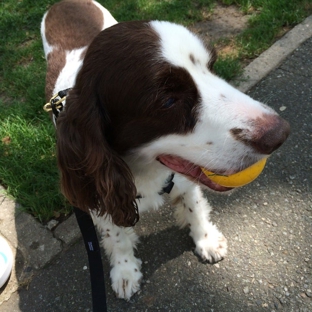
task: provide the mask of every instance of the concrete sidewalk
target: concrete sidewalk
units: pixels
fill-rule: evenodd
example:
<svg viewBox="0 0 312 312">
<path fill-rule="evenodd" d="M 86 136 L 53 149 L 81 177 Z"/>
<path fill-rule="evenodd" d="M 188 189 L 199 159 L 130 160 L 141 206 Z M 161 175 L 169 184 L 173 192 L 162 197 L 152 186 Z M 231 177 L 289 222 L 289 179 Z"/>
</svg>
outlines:
<svg viewBox="0 0 312 312">
<path fill-rule="evenodd" d="M 291 123 L 292 134 L 285 144 L 270 159 L 264 172 L 257 181 L 237 191 L 230 196 L 208 195 L 214 211 L 211 217 L 228 240 L 229 250 L 227 259 L 215 265 L 202 264 L 192 252 L 193 244 L 187 231 L 175 228 L 171 208 L 165 207 L 150 215 L 143 215 L 136 230 L 141 237 L 138 253 L 143 262 L 142 270 L 144 277 L 141 290 L 129 303 L 116 299 L 109 284 L 109 266 L 103 255 L 109 311 L 293 311 L 312 311 L 312 98 L 312 15 L 288 33 L 245 69 L 245 75 L 250 76 L 239 88 L 248 91 L 251 96 L 271 106 Z M 26 311 L 91 311 L 91 295 L 87 257 L 74 215 L 51 231 L 39 224 L 29 215 L 19 211 L 15 202 L 4 195 L 3 190 L 0 194 L 0 232 L 10 243 L 16 258 L 15 268 L 8 283 L 0 292 L 0 312 Z"/>
</svg>

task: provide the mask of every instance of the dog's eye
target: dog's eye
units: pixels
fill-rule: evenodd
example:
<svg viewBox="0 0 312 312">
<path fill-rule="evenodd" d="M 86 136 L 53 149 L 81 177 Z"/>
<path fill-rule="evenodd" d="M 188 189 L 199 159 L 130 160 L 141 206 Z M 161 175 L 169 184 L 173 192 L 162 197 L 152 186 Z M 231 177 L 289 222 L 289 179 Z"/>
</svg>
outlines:
<svg viewBox="0 0 312 312">
<path fill-rule="evenodd" d="M 166 104 L 163 104 L 162 108 L 166 109 L 171 107 L 175 104 L 176 100 L 175 98 L 170 98 L 164 103 Z"/>
</svg>

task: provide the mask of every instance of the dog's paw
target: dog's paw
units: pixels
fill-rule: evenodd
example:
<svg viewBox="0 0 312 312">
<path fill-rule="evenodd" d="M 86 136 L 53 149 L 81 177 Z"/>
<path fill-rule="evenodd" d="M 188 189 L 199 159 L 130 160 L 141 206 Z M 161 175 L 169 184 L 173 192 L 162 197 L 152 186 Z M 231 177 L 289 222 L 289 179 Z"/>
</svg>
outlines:
<svg viewBox="0 0 312 312">
<path fill-rule="evenodd" d="M 113 267 L 110 273 L 111 278 L 112 282 L 112 287 L 115 292 L 117 297 L 126 300 L 130 300 L 131 296 L 136 293 L 140 289 L 140 285 L 142 278 L 142 273 L 140 272 L 141 264 L 141 260 L 133 257 L 132 259 L 125 259 L 118 261 Z"/>
<path fill-rule="evenodd" d="M 208 232 L 210 233 L 205 234 L 205 237 L 197 242 L 196 245 L 195 253 L 205 262 L 214 263 L 221 261 L 226 256 L 227 250 L 227 239 L 216 229 L 213 231 Z"/>
</svg>

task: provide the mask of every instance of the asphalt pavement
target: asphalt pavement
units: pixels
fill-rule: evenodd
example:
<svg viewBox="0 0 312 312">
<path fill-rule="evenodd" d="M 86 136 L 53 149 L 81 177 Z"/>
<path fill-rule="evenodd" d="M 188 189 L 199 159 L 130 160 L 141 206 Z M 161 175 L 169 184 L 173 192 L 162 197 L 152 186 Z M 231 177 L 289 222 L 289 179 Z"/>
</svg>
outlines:
<svg viewBox="0 0 312 312">
<path fill-rule="evenodd" d="M 142 259 L 143 280 L 141 290 L 128 302 L 115 298 L 110 286 L 108 261 L 103 253 L 108 305 L 108 311 L 209 311 L 213 312 L 286 311 L 312 312 L 312 36 L 302 43 L 274 69 L 248 92 L 252 97 L 271 106 L 291 124 L 291 135 L 283 146 L 270 157 L 263 173 L 255 182 L 228 195 L 206 194 L 214 209 L 211 217 L 228 240 L 228 256 L 216 265 L 202 263 L 193 253 L 194 246 L 187 230 L 180 230 L 175 226 L 172 208 L 168 204 L 156 212 L 142 216 L 135 230 L 142 237 L 136 254 Z M 56 251 L 50 258 L 34 263 L 32 259 L 41 252 L 45 255 L 50 244 L 33 243 L 28 246 L 35 254 L 25 258 L 23 248 L 19 248 L 19 241 L 25 239 L 22 230 L 17 231 L 16 256 L 16 274 L 19 285 L 14 288 L 7 285 L 12 291 L 8 293 L 0 306 L 0 312 L 91 311 L 91 294 L 87 256 L 78 231 L 69 229 L 77 228 L 72 219 L 70 224 L 63 224 L 63 234 L 57 234 L 57 229 L 51 232 L 51 240 Z M 72 231 L 76 233 L 72 239 L 67 241 Z M 0 294 L 4 296 L 6 289 L 2 289 Z M 37 241 L 33 232 L 32 241 Z"/>
</svg>

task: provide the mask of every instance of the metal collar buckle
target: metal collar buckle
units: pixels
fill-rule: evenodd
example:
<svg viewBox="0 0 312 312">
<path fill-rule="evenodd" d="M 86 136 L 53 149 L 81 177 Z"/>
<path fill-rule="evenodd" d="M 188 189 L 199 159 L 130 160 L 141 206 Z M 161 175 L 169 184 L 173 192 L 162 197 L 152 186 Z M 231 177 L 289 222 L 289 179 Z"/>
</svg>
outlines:
<svg viewBox="0 0 312 312">
<path fill-rule="evenodd" d="M 55 118 L 56 119 L 61 111 L 62 111 L 64 106 L 64 102 L 66 99 L 67 94 L 69 89 L 65 89 L 67 90 L 63 90 L 54 95 L 50 100 L 50 101 L 43 106 L 44 111 L 49 112 L 53 111 L 52 112 Z"/>
</svg>

